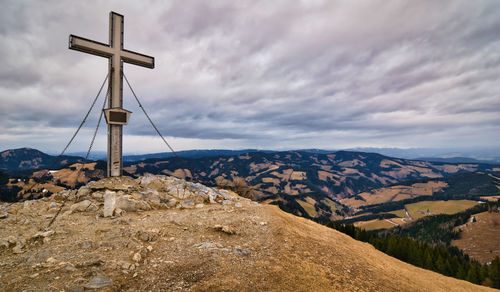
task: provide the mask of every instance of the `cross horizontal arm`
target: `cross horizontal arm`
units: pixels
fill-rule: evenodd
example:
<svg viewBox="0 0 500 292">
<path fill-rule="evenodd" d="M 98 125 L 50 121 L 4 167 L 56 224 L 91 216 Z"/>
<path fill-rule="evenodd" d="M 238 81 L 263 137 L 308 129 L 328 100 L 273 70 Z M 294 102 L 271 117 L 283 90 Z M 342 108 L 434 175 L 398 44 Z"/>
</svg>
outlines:
<svg viewBox="0 0 500 292">
<path fill-rule="evenodd" d="M 155 64 L 154 63 L 154 57 L 149 56 L 142 54 L 130 51 L 124 49 L 124 50 L 121 51 L 121 57 L 124 62 L 136 65 L 153 69 Z"/>
<path fill-rule="evenodd" d="M 69 40 L 69 49 L 71 49 L 88 53 L 95 55 L 104 57 L 108 58 L 113 55 L 114 51 L 109 45 L 94 41 L 73 35 L 70 35 Z"/>
</svg>

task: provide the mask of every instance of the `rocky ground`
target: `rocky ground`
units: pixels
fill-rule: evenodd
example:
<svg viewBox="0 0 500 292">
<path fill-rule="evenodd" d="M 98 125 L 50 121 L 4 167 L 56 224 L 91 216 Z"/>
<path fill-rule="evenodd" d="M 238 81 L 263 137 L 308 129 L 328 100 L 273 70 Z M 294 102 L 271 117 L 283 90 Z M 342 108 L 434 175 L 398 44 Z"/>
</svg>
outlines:
<svg viewBox="0 0 500 292">
<path fill-rule="evenodd" d="M 370 245 L 356 241 L 345 235 L 305 219 L 282 212 L 277 207 L 258 204 L 228 191 L 214 189 L 166 176 L 146 176 L 136 179 L 125 177 L 103 179 L 73 191 L 65 191 L 39 200 L 0 206 L 0 291 L 81 291 L 97 289 L 110 291 L 351 291 L 486 291 L 490 289 L 447 277 L 406 264 L 377 251 Z M 59 215 L 50 228 L 46 228 L 61 208 Z"/>
</svg>

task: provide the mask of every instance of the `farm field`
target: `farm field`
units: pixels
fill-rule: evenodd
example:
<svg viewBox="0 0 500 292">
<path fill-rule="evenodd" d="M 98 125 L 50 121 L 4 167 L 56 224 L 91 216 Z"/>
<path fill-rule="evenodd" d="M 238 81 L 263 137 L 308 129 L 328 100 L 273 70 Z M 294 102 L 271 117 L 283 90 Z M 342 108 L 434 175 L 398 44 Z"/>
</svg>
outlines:
<svg viewBox="0 0 500 292">
<path fill-rule="evenodd" d="M 426 183 L 416 183 L 409 186 L 400 185 L 396 186 L 382 188 L 358 194 L 356 198 L 341 199 L 341 203 L 352 207 L 358 207 L 366 205 L 377 204 L 413 198 L 421 196 L 430 196 L 434 193 L 441 190 L 448 185 L 446 182 L 440 181 L 430 181 Z"/>
<path fill-rule="evenodd" d="M 500 199 L 500 196 L 483 196 L 479 198 L 490 201 L 498 201 L 496 200 Z"/>
<path fill-rule="evenodd" d="M 327 198 L 326 198 L 322 201 L 328 206 L 329 206 L 332 212 L 336 211 L 338 208 L 338 207 L 335 202 L 334 203 L 331 199 Z"/>
<path fill-rule="evenodd" d="M 492 260 L 497 256 L 500 256 L 500 230 L 500 213 L 496 212 L 491 213 L 487 212 L 483 212 L 475 215 L 475 222 L 469 222 L 456 228 L 456 230 L 461 230 L 460 239 L 451 241 L 451 244 L 463 250 L 470 256 L 482 263 L 486 263 Z"/>
<path fill-rule="evenodd" d="M 314 206 L 314 203 L 309 202 L 302 200 L 296 200 L 297 203 L 300 204 L 303 209 L 307 212 L 310 217 L 315 217 L 317 214 L 316 210 Z"/>
<path fill-rule="evenodd" d="M 450 200 L 448 201 L 424 201 L 416 203 L 405 205 L 408 211 L 414 220 L 430 215 L 443 214 L 454 214 L 462 211 L 472 207 L 479 203 L 475 201 L 465 200 Z"/>
<path fill-rule="evenodd" d="M 399 217 L 400 218 L 407 218 L 406 213 L 404 210 L 405 209 L 401 209 L 399 210 L 398 210 L 387 212 L 389 214 L 393 214 Z"/>
<path fill-rule="evenodd" d="M 424 201 L 405 205 L 410 215 L 412 216 L 413 220 L 416 220 L 426 216 L 441 214 L 454 214 L 470 208 L 478 204 L 476 201 L 464 200 L 451 200 L 447 201 Z M 368 230 L 383 229 L 405 224 L 409 222 L 409 220 L 404 209 L 398 209 L 400 210 L 391 211 L 386 213 L 398 216 L 397 218 L 383 219 L 378 219 L 367 221 L 359 221 L 354 223 L 355 226 Z M 351 218 L 357 218 L 355 216 Z"/>
<path fill-rule="evenodd" d="M 353 224 L 357 227 L 358 227 L 362 228 L 366 230 L 389 229 L 387 228 L 391 228 L 397 226 L 387 220 L 381 220 L 375 219 L 377 220 L 364 221 L 360 221 Z"/>
</svg>

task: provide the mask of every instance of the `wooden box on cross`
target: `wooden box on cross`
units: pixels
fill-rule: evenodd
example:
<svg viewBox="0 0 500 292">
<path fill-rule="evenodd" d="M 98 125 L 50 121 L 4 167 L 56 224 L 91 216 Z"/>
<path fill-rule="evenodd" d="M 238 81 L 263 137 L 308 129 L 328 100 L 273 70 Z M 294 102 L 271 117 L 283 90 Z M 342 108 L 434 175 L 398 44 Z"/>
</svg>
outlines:
<svg viewBox="0 0 500 292">
<path fill-rule="evenodd" d="M 120 108 L 109 108 L 104 110 L 104 114 L 106 119 L 107 124 L 122 125 L 126 125 L 128 122 L 131 112 L 127 110 Z"/>
</svg>

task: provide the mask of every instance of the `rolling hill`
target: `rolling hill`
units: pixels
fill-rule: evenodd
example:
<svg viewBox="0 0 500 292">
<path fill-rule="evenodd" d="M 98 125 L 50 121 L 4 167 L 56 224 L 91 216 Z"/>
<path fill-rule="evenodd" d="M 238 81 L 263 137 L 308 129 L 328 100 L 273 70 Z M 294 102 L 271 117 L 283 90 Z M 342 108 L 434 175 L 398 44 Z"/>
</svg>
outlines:
<svg viewBox="0 0 500 292">
<path fill-rule="evenodd" d="M 124 169 L 131 175 L 136 176 L 148 173 L 157 174 L 167 174 L 190 179 L 208 184 L 215 185 L 222 180 L 231 181 L 238 177 L 243 178 L 253 192 L 254 199 L 276 204 L 299 215 L 310 218 L 319 217 L 335 219 L 342 214 L 343 206 L 349 205 L 340 200 L 348 198 L 360 199 L 359 194 L 410 180 L 444 178 L 455 174 L 480 171 L 500 171 L 500 167 L 486 164 L 462 164 L 438 163 L 392 158 L 373 153 L 365 153 L 342 151 L 328 154 L 293 151 L 271 153 L 255 152 L 231 156 L 205 157 L 197 159 L 180 159 L 176 158 L 156 159 L 127 163 Z M 427 194 L 440 190 L 443 186 L 438 184 L 421 191 Z M 412 198 L 412 194 L 406 196 Z M 404 198 L 402 193 L 400 198 Z"/>
<path fill-rule="evenodd" d="M 458 239 L 453 240 L 451 244 L 461 249 L 475 259 L 483 263 L 491 262 L 496 256 L 500 256 L 500 236 L 494 236 L 494 234 L 500 234 L 500 212 L 496 211 L 497 212 L 490 212 L 486 211 L 472 216 L 466 224 L 455 227 L 456 231 L 460 232 Z"/>
<path fill-rule="evenodd" d="M 219 185 L 223 182 L 230 184 L 237 180 L 241 181 L 254 199 L 280 205 L 283 209 L 308 218 L 323 218 L 323 220 L 335 220 L 348 213 L 350 209 L 384 202 L 386 194 L 390 194 L 386 201 L 397 201 L 431 194 L 441 191 L 446 185 L 429 181 L 444 178 L 457 174 L 480 171 L 485 172 L 500 171 L 500 166 L 476 163 L 445 163 L 418 161 L 387 157 L 379 154 L 343 151 L 328 153 L 321 151 L 306 150 L 302 151 L 269 152 L 263 151 L 232 155 L 206 156 L 211 153 L 200 152 L 198 158 L 180 158 L 174 157 L 150 159 L 125 163 L 125 175 L 138 176 L 148 173 L 155 174 L 166 174 L 188 179 L 210 185 Z M 11 169 L 16 166 L 25 169 L 32 167 L 39 168 L 52 162 L 55 158 L 33 149 L 19 149 L 2 152 L 4 158 L 0 162 Z M 72 166 L 73 171 L 63 170 L 53 176 L 54 180 L 66 185 L 71 185 L 68 179 L 77 168 Z M 90 176 L 80 182 L 102 178 L 105 174 L 85 169 L 84 174 Z M 416 186 L 396 186 L 400 183 L 420 179 L 430 180 L 425 182 L 416 182 Z M 66 157 L 61 163 L 81 159 L 72 157 Z"/>
<path fill-rule="evenodd" d="M 35 149 L 27 148 L 21 148 L 17 149 L 13 149 L 4 151 L 0 153 L 0 169 L 11 171 L 19 171 L 40 169 L 49 167 L 56 162 L 57 156 L 52 156 Z M 83 157 L 71 156 L 62 156 L 53 167 L 58 168 L 71 164 L 84 161 Z"/>
</svg>

